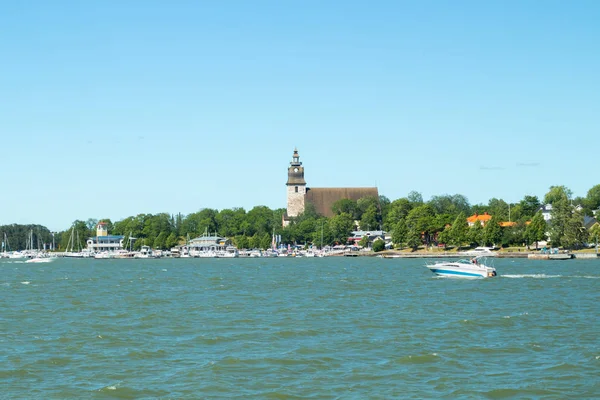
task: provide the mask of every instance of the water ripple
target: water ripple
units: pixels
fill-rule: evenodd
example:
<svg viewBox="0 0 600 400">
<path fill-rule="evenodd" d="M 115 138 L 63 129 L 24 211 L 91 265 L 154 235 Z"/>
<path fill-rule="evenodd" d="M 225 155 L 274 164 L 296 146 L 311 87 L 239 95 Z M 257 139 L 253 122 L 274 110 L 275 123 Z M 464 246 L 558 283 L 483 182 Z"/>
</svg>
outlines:
<svg viewBox="0 0 600 400">
<path fill-rule="evenodd" d="M 598 261 L 589 260 L 559 262 L 495 260 L 500 277 L 480 281 L 435 279 L 420 260 L 407 260 L 326 258 L 322 259 L 156 260 L 59 260 L 43 269 L 0 261 L 2 276 L 0 303 L 0 380 L 4 385 L 1 397 L 38 399 L 59 398 L 126 399 L 189 398 L 355 399 L 422 398 L 534 398 L 555 399 L 600 397 L 600 355 L 598 351 Z"/>
</svg>

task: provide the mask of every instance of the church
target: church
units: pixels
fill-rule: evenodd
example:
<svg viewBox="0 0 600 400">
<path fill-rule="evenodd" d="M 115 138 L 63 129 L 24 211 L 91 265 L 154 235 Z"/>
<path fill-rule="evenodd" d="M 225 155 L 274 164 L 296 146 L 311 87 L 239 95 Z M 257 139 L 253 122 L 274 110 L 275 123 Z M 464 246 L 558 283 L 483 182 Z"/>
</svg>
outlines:
<svg viewBox="0 0 600 400">
<path fill-rule="evenodd" d="M 304 212 L 306 204 L 312 203 L 315 209 L 318 214 L 327 217 L 331 217 L 334 215 L 332 209 L 333 204 L 339 200 L 343 199 L 358 200 L 362 198 L 369 197 L 379 198 L 378 189 L 374 187 L 342 188 L 308 188 L 304 176 L 304 168 L 299 159 L 299 155 L 297 149 L 295 149 L 288 169 L 287 190 L 287 211 L 283 216 L 283 226 L 287 226 L 293 218 Z"/>
</svg>

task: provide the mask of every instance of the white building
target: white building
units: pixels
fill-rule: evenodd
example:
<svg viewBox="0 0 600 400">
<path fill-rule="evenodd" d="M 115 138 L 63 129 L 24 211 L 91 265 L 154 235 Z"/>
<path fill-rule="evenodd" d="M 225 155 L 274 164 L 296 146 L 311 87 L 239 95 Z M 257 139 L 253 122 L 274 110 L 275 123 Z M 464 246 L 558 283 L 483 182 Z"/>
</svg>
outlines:
<svg viewBox="0 0 600 400">
<path fill-rule="evenodd" d="M 87 247 L 88 251 L 93 252 L 110 251 L 114 251 L 123 249 L 124 236 L 120 235 L 108 235 L 107 224 L 103 222 L 99 222 L 97 226 L 97 235 L 88 239 L 87 242 Z"/>
</svg>

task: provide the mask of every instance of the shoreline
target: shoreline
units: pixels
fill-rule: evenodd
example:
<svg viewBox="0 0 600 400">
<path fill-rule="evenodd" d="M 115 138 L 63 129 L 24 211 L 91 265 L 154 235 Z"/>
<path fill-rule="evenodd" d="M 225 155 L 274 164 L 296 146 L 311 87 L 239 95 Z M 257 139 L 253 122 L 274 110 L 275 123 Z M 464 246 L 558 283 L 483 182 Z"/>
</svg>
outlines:
<svg viewBox="0 0 600 400">
<path fill-rule="evenodd" d="M 418 258 L 420 259 L 425 258 L 439 259 L 440 258 L 470 258 L 474 255 L 461 254 L 452 252 L 420 252 L 418 251 L 409 253 L 396 251 L 390 251 L 375 253 L 363 253 L 356 251 L 352 251 L 330 256 L 357 257 L 373 257 L 393 259 L 401 258 L 405 259 Z M 514 258 L 527 259 L 550 260 L 586 259 L 600 259 L 599 253 L 583 253 L 573 252 L 557 254 L 541 254 L 538 252 L 498 252 L 488 258 Z"/>
</svg>

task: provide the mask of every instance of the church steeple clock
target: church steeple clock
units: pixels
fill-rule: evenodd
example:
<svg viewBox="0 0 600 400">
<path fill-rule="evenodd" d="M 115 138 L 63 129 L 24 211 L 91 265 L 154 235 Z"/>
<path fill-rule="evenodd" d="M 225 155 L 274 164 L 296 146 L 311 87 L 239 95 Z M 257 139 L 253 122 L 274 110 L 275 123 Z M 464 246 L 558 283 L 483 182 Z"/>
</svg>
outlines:
<svg viewBox="0 0 600 400">
<path fill-rule="evenodd" d="M 288 179 L 286 184 L 287 188 L 287 213 L 288 217 L 295 217 L 304 212 L 305 205 L 306 183 L 304 179 L 304 169 L 301 162 L 299 160 L 298 150 L 295 148 L 292 159 L 288 168 Z"/>
</svg>

